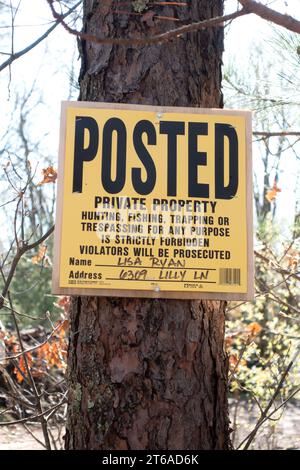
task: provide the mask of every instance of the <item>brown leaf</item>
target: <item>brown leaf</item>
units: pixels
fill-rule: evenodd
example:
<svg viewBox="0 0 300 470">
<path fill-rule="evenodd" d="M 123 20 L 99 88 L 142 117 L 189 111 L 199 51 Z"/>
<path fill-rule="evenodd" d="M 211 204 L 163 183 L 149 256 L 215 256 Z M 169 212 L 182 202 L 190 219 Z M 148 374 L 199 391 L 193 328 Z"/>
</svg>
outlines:
<svg viewBox="0 0 300 470">
<path fill-rule="evenodd" d="M 38 182 L 38 186 L 49 183 L 55 183 L 55 182 L 57 178 L 57 171 L 52 167 L 54 166 L 50 166 L 45 169 L 42 170 L 43 178 L 43 179 L 39 184 Z"/>
<path fill-rule="evenodd" d="M 274 179 L 273 187 L 266 192 L 266 198 L 270 203 L 276 199 L 278 191 L 279 192 L 281 192 L 281 190 L 277 185 L 276 179 Z"/>
<path fill-rule="evenodd" d="M 38 254 L 34 256 L 33 256 L 31 260 L 33 264 L 39 264 L 45 257 L 47 249 L 47 246 L 45 245 L 41 245 L 39 248 Z"/>
<path fill-rule="evenodd" d="M 231 370 L 235 368 L 237 366 L 238 362 L 238 355 L 235 353 L 229 355 L 229 366 Z"/>
<path fill-rule="evenodd" d="M 60 369 L 65 369 L 66 365 L 65 359 L 66 354 L 65 352 L 66 346 L 65 342 L 60 338 L 56 338 L 51 341 L 45 344 L 40 348 L 37 351 L 38 358 L 40 363 L 45 362 L 48 370 L 55 366 Z"/>
<path fill-rule="evenodd" d="M 232 346 L 233 342 L 234 341 L 232 336 L 227 336 L 225 339 L 225 346 L 228 351 L 231 346 Z"/>
<path fill-rule="evenodd" d="M 256 322 L 251 322 L 247 327 L 247 329 L 251 335 L 251 336 L 255 336 L 259 334 L 261 332 L 262 328 L 260 324 Z"/>
<path fill-rule="evenodd" d="M 285 257 L 288 263 L 288 268 L 291 269 L 295 270 L 297 268 L 299 261 L 300 255 L 299 257 L 299 252 L 295 250 L 291 250 L 291 248 L 286 255 Z"/>
<path fill-rule="evenodd" d="M 24 379 L 23 374 L 26 376 L 26 370 L 25 361 L 23 356 L 22 355 L 19 359 L 18 363 L 18 367 L 19 368 L 15 367 L 14 371 L 16 375 L 17 381 L 20 383 L 22 383 Z M 32 356 L 30 353 L 27 353 L 26 358 L 27 358 L 27 362 L 29 369 L 31 369 L 33 361 Z"/>
<path fill-rule="evenodd" d="M 58 300 L 57 305 L 66 311 L 68 311 L 68 309 L 70 305 L 70 297 L 68 296 L 63 296 Z"/>
</svg>

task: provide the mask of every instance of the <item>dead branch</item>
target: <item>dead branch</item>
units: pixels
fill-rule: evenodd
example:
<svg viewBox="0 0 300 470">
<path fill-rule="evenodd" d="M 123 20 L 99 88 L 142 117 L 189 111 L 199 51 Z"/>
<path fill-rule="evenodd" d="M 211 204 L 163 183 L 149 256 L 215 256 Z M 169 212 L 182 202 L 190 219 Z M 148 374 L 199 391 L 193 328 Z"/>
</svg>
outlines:
<svg viewBox="0 0 300 470">
<path fill-rule="evenodd" d="M 56 11 L 54 7 L 54 0 L 46 0 L 56 21 L 62 25 L 69 33 L 89 42 L 93 42 L 99 44 L 119 45 L 128 46 L 138 45 L 142 46 L 164 42 L 174 38 L 178 38 L 183 34 L 200 30 L 201 29 L 215 27 L 236 18 L 247 14 L 254 13 L 264 19 L 270 21 L 291 31 L 300 33 L 300 22 L 291 16 L 280 13 L 253 0 L 239 0 L 243 8 L 233 13 L 219 17 L 212 18 L 208 20 L 197 22 L 167 31 L 167 32 L 145 38 L 101 38 L 97 36 L 81 32 L 71 27 L 65 23 L 63 16 Z"/>
<path fill-rule="evenodd" d="M 25 348 L 23 342 L 18 322 L 17 317 L 14 312 L 12 301 L 10 296 L 8 292 L 8 297 L 11 310 L 12 308 L 12 315 L 19 343 L 24 361 L 26 372 L 34 394 L 35 400 L 36 409 L 37 409 L 40 415 L 40 421 L 45 443 L 47 450 L 51 450 L 51 445 L 47 425 L 47 423 L 43 414 L 44 411 L 43 408 L 40 395 L 37 389 L 37 387 L 31 371 L 27 356 L 25 352 Z"/>
<path fill-rule="evenodd" d="M 10 421 L 0 422 L 0 426 L 6 426 L 18 424 L 25 423 L 29 421 L 34 421 L 48 414 L 50 415 L 46 416 L 46 421 L 48 421 L 50 417 L 54 414 L 54 412 L 66 402 L 66 394 L 65 394 L 62 400 L 57 404 L 49 408 L 41 413 L 37 414 L 34 416 L 26 417 L 18 420 L 12 421 Z"/>
<path fill-rule="evenodd" d="M 42 447 L 46 448 L 45 444 L 39 439 L 37 437 L 30 429 L 25 423 L 22 423 L 24 428 L 25 428 L 28 433 L 32 436 L 35 441 L 39 443 Z"/>
<path fill-rule="evenodd" d="M 289 15 L 282 14 L 256 1 L 252 0 L 239 0 L 239 2 L 248 13 L 253 13 L 268 21 L 270 21 L 289 30 L 293 32 L 300 33 L 300 21 L 297 20 Z"/>
<path fill-rule="evenodd" d="M 288 271 L 283 270 L 278 272 L 283 275 L 286 273 L 287 277 L 283 279 L 283 280 L 277 283 L 272 285 L 264 291 L 260 291 L 260 290 L 255 294 L 254 299 L 255 300 L 262 297 L 267 296 L 269 295 L 272 289 L 275 289 L 283 284 L 286 284 L 287 279 L 293 278 L 300 279 L 300 277 L 296 275 L 298 274 L 297 273 L 293 274 Z M 249 303 L 249 301 L 244 301 L 237 304 L 230 308 L 227 308 L 226 313 L 228 313 L 231 311 L 235 310 L 240 307 L 244 305 Z"/>
<path fill-rule="evenodd" d="M 14 257 L 4 286 L 2 292 L 0 296 L 0 310 L 4 304 L 4 300 L 7 294 L 15 272 L 18 264 L 22 256 L 28 251 L 34 248 L 40 244 L 50 236 L 54 230 L 54 226 L 52 226 L 42 237 L 35 242 L 31 244 L 27 244 L 25 243 L 17 249 L 17 251 Z"/>
<path fill-rule="evenodd" d="M 63 325 L 65 321 L 61 321 L 51 332 L 44 341 L 32 347 L 23 350 L 19 353 L 2 358 L 1 361 L 2 362 L 18 358 L 22 356 L 25 357 L 26 355 L 27 354 L 32 352 L 40 348 L 49 342 L 52 337 L 58 332 Z"/>
<path fill-rule="evenodd" d="M 280 137 L 295 136 L 300 137 L 300 131 L 285 131 L 271 132 L 257 131 L 253 131 L 253 135 L 256 136 L 260 136 L 268 138 L 273 137 Z"/>
<path fill-rule="evenodd" d="M 297 272 L 294 273 L 280 267 L 275 267 L 274 265 L 270 265 L 270 259 L 264 256 L 260 253 L 256 251 L 254 251 L 255 256 L 256 256 L 266 262 L 270 268 L 277 272 L 281 274 L 287 275 L 290 277 L 292 277 L 299 281 L 300 281 L 300 277 Z"/>
<path fill-rule="evenodd" d="M 300 352 L 299 347 L 291 360 L 283 372 L 276 388 L 268 404 L 264 410 L 261 414 L 261 416 L 256 424 L 254 428 L 249 434 L 241 443 L 238 448 L 238 449 L 245 443 L 243 450 L 248 450 L 248 449 L 256 435 L 259 429 L 266 420 L 273 414 L 278 411 L 282 404 L 275 408 L 275 410 L 269 414 L 271 408 L 278 396 L 282 387 L 298 356 Z"/>
<path fill-rule="evenodd" d="M 81 32 L 71 27 L 65 23 L 63 16 L 58 13 L 53 6 L 54 0 L 46 0 L 50 7 L 53 16 L 69 33 L 78 37 L 86 41 L 104 45 L 106 44 L 113 45 L 119 45 L 128 46 L 139 45 L 141 46 L 155 44 L 164 42 L 174 38 L 178 38 L 183 34 L 193 32 L 202 29 L 215 27 L 221 25 L 225 22 L 229 21 L 249 13 L 247 10 L 243 9 L 227 15 L 211 18 L 211 19 L 193 23 L 176 28 L 160 34 L 143 38 L 102 38 L 86 33 Z"/>
<path fill-rule="evenodd" d="M 69 16 L 82 2 L 82 0 L 79 1 L 63 15 L 61 15 L 62 20 L 56 20 L 54 24 L 42 35 L 32 43 L 20 51 L 11 53 L 9 58 L 0 65 L 0 72 L 11 65 L 14 61 L 21 57 L 32 50 L 33 49 L 49 36 L 56 28 L 61 22 L 63 20 Z"/>
</svg>

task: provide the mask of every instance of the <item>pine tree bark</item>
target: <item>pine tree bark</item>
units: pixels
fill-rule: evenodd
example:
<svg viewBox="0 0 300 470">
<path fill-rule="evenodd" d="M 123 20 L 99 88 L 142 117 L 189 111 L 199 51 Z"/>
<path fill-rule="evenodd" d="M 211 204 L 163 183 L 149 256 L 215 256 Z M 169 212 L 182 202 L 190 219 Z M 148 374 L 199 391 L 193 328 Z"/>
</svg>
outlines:
<svg viewBox="0 0 300 470">
<path fill-rule="evenodd" d="M 172 450 L 230 449 L 227 396 L 227 360 L 223 349 L 225 301 L 191 301 L 90 297 L 73 297 L 70 314 L 70 341 L 68 359 L 69 396 L 66 441 L 66 449 L 129 449 Z M 223 31 L 221 27 L 185 35 L 171 42 L 144 47 L 102 46 L 91 43 L 81 43 L 80 100 L 175 106 L 222 107 L 221 80 L 221 65 L 223 45 Z M 157 16 L 173 17 L 181 20 L 180 24 L 202 20 L 223 14 L 223 0 L 188 0 L 186 6 L 158 6 L 145 0 L 127 2 L 84 0 L 84 30 L 92 34 L 108 37 L 133 37 L 157 34 L 177 25 L 176 21 L 158 20 Z M 141 16 L 119 12 L 136 13 L 137 5 L 144 6 Z"/>
</svg>

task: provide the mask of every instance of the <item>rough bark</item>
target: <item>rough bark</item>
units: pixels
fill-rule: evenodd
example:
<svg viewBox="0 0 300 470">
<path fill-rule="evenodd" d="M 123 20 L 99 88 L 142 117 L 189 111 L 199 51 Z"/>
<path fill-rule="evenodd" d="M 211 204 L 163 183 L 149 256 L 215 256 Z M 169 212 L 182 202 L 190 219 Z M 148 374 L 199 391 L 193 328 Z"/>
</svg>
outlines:
<svg viewBox="0 0 300 470">
<path fill-rule="evenodd" d="M 227 362 L 223 347 L 225 302 L 85 297 L 74 297 L 72 301 L 68 367 L 69 397 L 66 449 L 226 449 L 230 448 L 227 396 Z M 186 35 L 166 44 L 143 47 L 116 47 L 81 43 L 82 67 L 80 77 L 80 99 L 91 101 L 120 102 L 178 106 L 222 107 L 221 80 L 221 60 L 223 45 L 222 27 L 209 30 Z M 178 18 L 184 22 L 197 21 L 222 14 L 223 0 L 188 1 L 186 7 L 158 6 L 148 8 L 144 0 L 145 8 L 140 16 L 119 14 L 113 10 L 132 11 L 133 2 L 99 1 L 85 0 L 84 5 L 84 28 L 88 33 L 107 36 L 129 36 L 153 34 L 169 29 L 173 22 L 154 19 L 153 14 Z"/>
<path fill-rule="evenodd" d="M 140 104 L 178 106 L 221 107 L 222 103 L 221 84 L 221 58 L 223 46 L 223 28 L 214 28 L 185 35 L 175 40 L 159 45 L 140 47 L 125 47 L 103 46 L 92 43 L 82 43 L 82 65 L 80 77 L 80 99 L 89 101 L 122 102 Z M 180 19 L 183 24 L 202 20 L 221 15 L 223 0 L 190 0 L 187 7 L 158 7 L 146 9 L 143 15 L 138 17 L 114 12 L 123 11 L 134 12 L 129 2 L 85 0 L 85 11 L 84 30 L 89 33 L 106 37 L 130 37 L 152 35 L 165 31 L 172 27 L 172 21 L 154 19 L 151 13 L 158 16 L 174 17 Z"/>
</svg>

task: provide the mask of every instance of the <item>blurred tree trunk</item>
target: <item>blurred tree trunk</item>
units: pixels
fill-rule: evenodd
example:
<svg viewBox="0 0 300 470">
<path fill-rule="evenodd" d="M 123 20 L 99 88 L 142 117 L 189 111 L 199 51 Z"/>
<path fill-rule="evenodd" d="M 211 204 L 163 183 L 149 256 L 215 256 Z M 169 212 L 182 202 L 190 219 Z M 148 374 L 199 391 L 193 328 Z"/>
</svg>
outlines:
<svg viewBox="0 0 300 470">
<path fill-rule="evenodd" d="M 230 449 L 227 397 L 227 360 L 223 348 L 225 302 L 136 299 L 89 297 L 74 297 L 72 301 L 68 366 L 69 397 L 66 449 Z M 221 27 L 185 35 L 171 42 L 143 47 L 118 47 L 81 43 L 82 67 L 80 77 L 80 99 L 90 101 L 134 103 L 154 105 L 209 107 L 222 107 L 221 80 L 221 61 L 223 46 L 223 31 Z M 90 33 L 107 37 L 131 37 L 153 35 L 179 25 L 221 15 L 223 10 L 223 0 L 187 1 L 186 6 L 158 6 L 146 1 L 117 2 L 107 0 L 103 2 L 84 0 L 84 30 Z M 138 6 L 145 7 L 141 15 L 119 13 L 117 9 L 137 14 Z M 175 17 L 182 21 L 158 20 L 156 16 Z"/>
</svg>

